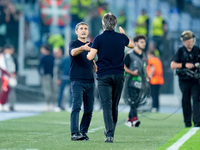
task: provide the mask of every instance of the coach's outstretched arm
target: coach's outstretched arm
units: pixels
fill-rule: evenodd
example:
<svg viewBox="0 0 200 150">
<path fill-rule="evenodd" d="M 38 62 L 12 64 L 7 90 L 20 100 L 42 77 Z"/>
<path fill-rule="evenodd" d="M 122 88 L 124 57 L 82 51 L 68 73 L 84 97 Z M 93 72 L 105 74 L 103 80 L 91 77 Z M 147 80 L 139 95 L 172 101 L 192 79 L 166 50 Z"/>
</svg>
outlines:
<svg viewBox="0 0 200 150">
<path fill-rule="evenodd" d="M 90 61 L 94 59 L 97 53 L 97 50 L 93 48 L 91 48 L 89 53 L 87 55 L 87 59 Z"/>
<path fill-rule="evenodd" d="M 77 48 L 72 49 L 71 54 L 72 56 L 76 56 L 83 52 L 84 51 L 90 51 L 91 47 L 89 47 L 89 44 L 91 43 L 86 43 L 86 44 Z"/>
<path fill-rule="evenodd" d="M 134 43 L 132 39 L 127 36 L 123 28 L 120 26 L 119 29 L 120 33 L 125 34 L 129 39 L 129 45 L 128 43 L 127 47 L 132 48 L 134 48 Z"/>
</svg>

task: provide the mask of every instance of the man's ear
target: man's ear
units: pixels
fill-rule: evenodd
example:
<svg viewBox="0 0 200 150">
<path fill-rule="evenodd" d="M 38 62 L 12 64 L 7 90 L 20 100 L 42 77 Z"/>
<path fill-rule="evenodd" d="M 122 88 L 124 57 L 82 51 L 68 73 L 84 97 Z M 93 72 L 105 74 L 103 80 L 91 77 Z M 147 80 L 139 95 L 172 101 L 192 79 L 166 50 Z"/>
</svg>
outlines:
<svg viewBox="0 0 200 150">
<path fill-rule="evenodd" d="M 75 32 L 78 36 L 77 30 L 75 30 Z"/>
</svg>

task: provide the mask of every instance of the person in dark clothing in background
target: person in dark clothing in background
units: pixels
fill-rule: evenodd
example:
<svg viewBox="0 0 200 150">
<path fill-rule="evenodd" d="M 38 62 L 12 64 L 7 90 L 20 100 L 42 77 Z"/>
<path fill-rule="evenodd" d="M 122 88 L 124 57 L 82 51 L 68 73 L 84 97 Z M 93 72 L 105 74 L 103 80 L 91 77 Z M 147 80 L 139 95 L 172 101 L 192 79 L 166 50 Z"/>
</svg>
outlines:
<svg viewBox="0 0 200 150">
<path fill-rule="evenodd" d="M 94 62 L 86 60 L 86 56 L 90 50 L 91 43 L 87 41 L 87 39 L 89 32 L 89 28 L 87 24 L 88 23 L 81 22 L 76 25 L 75 30 L 76 35 L 77 33 L 78 39 L 74 41 L 72 41 L 69 45 L 69 54 L 71 62 L 70 69 L 71 90 L 72 92 L 72 100 L 71 123 L 71 139 L 72 141 L 83 140 L 89 140 L 89 138 L 86 133 L 87 133 L 89 126 L 91 121 L 93 108 L 94 100 L 94 79 L 93 75 L 94 67 Z M 80 113 L 82 102 L 84 105 L 84 111 L 80 126 L 80 131 L 79 128 L 79 111 Z"/>
<path fill-rule="evenodd" d="M 65 56 L 67 57 L 62 58 L 61 63 L 59 66 L 58 75 L 58 81 L 60 84 L 58 94 L 58 106 L 56 110 L 58 112 L 62 110 L 65 110 L 65 108 L 62 103 L 64 91 L 66 86 L 69 85 L 70 85 L 69 73 L 70 69 L 70 60 L 69 56 Z M 71 108 L 72 103 L 71 92 L 70 90 L 68 97 L 69 99 L 69 108 Z"/>
<path fill-rule="evenodd" d="M 42 45 L 40 50 L 42 54 L 42 56 L 41 56 L 38 68 L 39 74 L 41 75 L 42 81 L 42 86 L 45 98 L 47 104 L 46 111 L 50 111 L 54 109 L 55 105 L 55 98 L 54 94 L 53 77 L 53 73 L 54 61 L 54 57 L 51 52 L 51 48 L 50 46 L 46 44 L 47 45 Z"/>
<path fill-rule="evenodd" d="M 125 64 L 124 66 L 126 74 L 124 89 L 124 96 L 126 101 L 125 101 L 130 107 L 130 109 L 127 121 L 124 123 L 129 127 L 139 127 L 140 123 L 139 119 L 138 118 L 137 110 L 141 103 L 142 102 L 147 98 L 148 94 L 149 93 L 144 91 L 148 91 L 149 85 L 147 82 L 146 77 L 146 71 L 147 59 L 145 54 L 144 51 L 146 44 L 146 37 L 143 35 L 136 35 L 133 40 L 135 45 L 135 48 L 126 55 L 124 60 Z"/>
<path fill-rule="evenodd" d="M 179 78 L 179 86 L 182 93 L 182 105 L 185 127 L 191 127 L 192 125 L 192 116 L 193 118 L 194 126 L 196 127 L 200 127 L 200 99 L 199 101 L 200 93 L 200 85 L 198 81 L 198 77 L 197 79 L 195 75 L 198 68 L 199 70 L 200 56 L 200 48 L 196 46 L 194 46 L 195 42 L 195 35 L 190 31 L 184 31 L 181 36 L 181 40 L 182 40 L 184 45 L 179 48 L 172 60 L 171 65 L 171 69 L 176 69 L 177 74 Z M 192 97 L 193 103 L 192 105 L 191 101 L 191 97 Z"/>
<path fill-rule="evenodd" d="M 98 88 L 101 101 L 103 110 L 104 121 L 105 125 L 105 134 L 106 138 L 105 143 L 113 143 L 115 129 L 118 117 L 118 106 L 121 94 L 123 88 L 124 78 L 124 52 L 125 46 L 133 48 L 134 46 L 133 41 L 125 35 L 125 31 L 119 26 L 120 33 L 115 32 L 115 28 L 117 24 L 117 19 L 114 15 L 110 13 L 106 13 L 102 20 L 102 24 L 104 31 L 103 33 L 95 37 L 93 43 L 92 48 L 88 54 L 87 57 L 88 60 L 93 60 L 97 54 L 98 55 L 97 66 Z"/>
</svg>

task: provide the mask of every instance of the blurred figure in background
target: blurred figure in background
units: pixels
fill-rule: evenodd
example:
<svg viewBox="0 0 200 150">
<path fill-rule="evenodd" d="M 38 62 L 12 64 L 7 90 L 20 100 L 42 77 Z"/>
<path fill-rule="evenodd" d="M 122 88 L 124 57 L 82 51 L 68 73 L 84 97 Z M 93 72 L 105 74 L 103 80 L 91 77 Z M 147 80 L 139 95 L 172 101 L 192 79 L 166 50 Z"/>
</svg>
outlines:
<svg viewBox="0 0 200 150">
<path fill-rule="evenodd" d="M 161 10 L 157 10 L 156 12 L 156 16 L 153 20 L 152 29 L 153 42 L 154 41 L 156 45 L 156 47 L 159 51 L 159 52 L 162 57 L 163 51 L 162 53 L 163 49 L 163 38 L 164 34 L 167 30 L 167 24 L 163 17 L 162 18 Z"/>
<path fill-rule="evenodd" d="M 149 21 L 150 21 L 145 9 L 142 9 L 141 12 L 141 16 L 140 14 L 137 18 L 137 22 L 135 24 L 135 34 L 138 35 L 143 35 L 147 37 L 145 38 L 148 38 L 149 30 Z"/>
<path fill-rule="evenodd" d="M 14 47 L 11 45 L 6 45 L 4 48 L 3 53 L 0 54 L 0 60 L 1 78 L 1 85 L 0 102 L 0 111 L 9 111 L 8 107 L 5 106 L 6 102 L 7 104 L 9 94 L 12 87 L 15 87 L 17 83 L 16 80 L 15 75 L 16 77 L 16 66 L 13 58 L 12 55 L 14 52 Z"/>
<path fill-rule="evenodd" d="M 133 40 L 135 45 L 135 48 L 126 55 L 124 60 L 125 64 L 124 66 L 126 74 L 124 92 L 125 101 L 130 107 L 130 112 L 129 110 L 128 120 L 124 123 L 129 127 L 139 127 L 140 123 L 139 118 L 138 120 L 137 110 L 139 106 L 143 100 L 143 97 L 141 96 L 143 92 L 144 88 L 147 88 L 146 73 L 146 64 L 147 64 L 146 60 L 147 60 L 145 55 L 143 51 L 144 51 L 146 44 L 146 37 L 143 35 L 136 35 Z M 146 96 L 145 94 L 145 96 L 144 99 Z"/>
<path fill-rule="evenodd" d="M 63 58 L 63 50 L 61 48 L 57 47 L 53 48 L 53 55 L 55 59 L 54 62 L 53 74 L 54 88 L 54 94 L 56 95 L 56 99 L 57 97 L 60 85 L 60 83 L 61 83 L 59 79 L 60 73 L 60 65 Z M 62 110 L 57 108 L 59 107 L 55 107 L 55 110 L 54 111 L 58 112 Z"/>
<path fill-rule="evenodd" d="M 53 75 L 54 61 L 54 57 L 51 52 L 51 48 L 50 46 L 46 44 L 47 45 L 42 45 L 40 50 L 42 55 L 40 59 L 40 60 L 38 68 L 39 73 L 41 76 L 43 92 L 44 92 L 45 100 L 47 105 L 46 107 L 46 111 L 52 111 L 55 106 L 56 101 L 55 98 L 53 79 Z"/>
<path fill-rule="evenodd" d="M 68 89 L 67 95 L 68 93 L 67 98 L 69 102 L 69 109 L 71 109 L 72 103 L 72 97 L 70 85 L 69 73 L 70 69 L 70 60 L 69 56 L 64 56 L 66 57 L 63 57 L 59 66 L 57 83 L 58 83 L 59 87 L 58 92 L 58 97 L 57 101 L 58 103 L 58 107 L 54 110 L 57 112 L 62 111 L 60 110 L 65 110 L 65 106 L 62 105 L 64 105 L 63 100 L 63 96 L 65 89 L 66 85 Z"/>
<path fill-rule="evenodd" d="M 5 17 L 6 13 L 5 15 L 4 4 L 5 6 L 4 1 L 0 1 L 0 40 L 1 38 L 0 43 L 0 47 L 3 47 L 5 43 L 6 39 L 6 26 Z"/>
<path fill-rule="evenodd" d="M 92 0 L 71 0 L 69 1 L 70 5 L 70 9 L 71 21 L 71 26 L 72 30 L 74 30 L 77 23 L 78 23 L 85 20 L 91 12 L 90 12 L 92 8 Z M 72 35 L 71 39 L 73 40 L 76 39 L 76 33 L 75 35 L 72 31 L 71 35 Z"/>
<path fill-rule="evenodd" d="M 16 8 L 13 3 L 10 2 L 10 0 L 6 0 L 4 7 L 5 16 L 6 28 L 6 41 L 10 43 L 14 46 L 15 50 L 18 51 L 18 43 L 19 27 L 19 19 L 21 12 L 18 10 Z M 3 0 L 4 2 L 5 0 Z"/>
<path fill-rule="evenodd" d="M 182 105 L 185 127 L 191 127 L 192 125 L 192 119 L 195 127 L 200 127 L 200 99 L 199 101 L 200 93 L 200 85 L 197 78 L 193 75 L 195 75 L 195 71 L 199 68 L 200 58 L 200 49 L 198 46 L 194 46 L 195 42 L 195 35 L 190 31 L 184 31 L 181 36 L 181 39 L 184 45 L 180 47 L 174 56 L 171 62 L 171 69 L 176 69 L 176 72 L 179 78 L 179 86 L 182 93 Z M 192 102 L 191 104 L 191 97 L 193 101 Z"/>
<path fill-rule="evenodd" d="M 137 22 L 135 24 L 135 34 L 138 35 L 142 35 L 146 36 L 146 44 L 145 51 L 147 51 L 148 45 L 149 29 L 149 24 L 150 20 L 148 15 L 147 14 L 145 9 L 143 9 L 142 8 L 141 13 L 137 18 Z"/>
<path fill-rule="evenodd" d="M 49 36 L 48 40 L 48 44 L 50 44 L 54 50 L 54 48 L 59 48 L 64 49 L 64 46 L 65 42 L 64 37 L 60 34 L 53 34 Z"/>
<path fill-rule="evenodd" d="M 156 50 L 156 46 L 155 42 L 150 42 L 148 47 L 148 51 L 154 52 L 155 56 L 159 58 L 160 58 L 160 54 L 158 50 L 157 48 Z"/>
<path fill-rule="evenodd" d="M 147 75 L 150 80 L 149 82 L 150 84 L 151 89 L 152 105 L 152 110 L 150 111 L 154 112 L 158 112 L 159 110 L 159 95 L 160 85 L 164 84 L 163 71 L 162 63 L 155 55 L 154 51 L 148 51 L 147 54 L 148 61 L 147 66 Z"/>
<path fill-rule="evenodd" d="M 123 9 L 121 10 L 120 11 L 118 18 L 118 26 L 120 26 L 126 31 L 127 24 L 127 20 L 126 15 L 124 10 Z"/>
</svg>

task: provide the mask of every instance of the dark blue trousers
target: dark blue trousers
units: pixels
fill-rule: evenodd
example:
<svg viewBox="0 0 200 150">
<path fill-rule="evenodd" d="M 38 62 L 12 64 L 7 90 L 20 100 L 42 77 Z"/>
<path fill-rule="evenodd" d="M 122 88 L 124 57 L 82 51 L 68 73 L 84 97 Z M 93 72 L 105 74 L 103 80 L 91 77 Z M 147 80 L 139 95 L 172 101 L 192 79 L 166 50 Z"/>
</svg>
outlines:
<svg viewBox="0 0 200 150">
<path fill-rule="evenodd" d="M 85 83 L 77 81 L 72 81 L 71 83 L 72 99 L 72 103 L 71 122 L 71 134 L 78 132 L 87 133 L 89 126 L 91 121 L 93 108 L 94 102 L 94 83 Z M 81 122 L 80 127 L 80 132 L 79 129 L 79 111 L 80 113 L 82 102 L 84 106 L 84 111 Z"/>
<path fill-rule="evenodd" d="M 62 107 L 62 103 L 64 91 L 66 86 L 70 84 L 70 81 L 68 80 L 63 80 L 62 79 L 61 84 L 59 88 L 58 103 L 58 107 L 62 108 L 60 107 Z M 71 107 L 72 103 L 72 98 L 71 94 L 72 96 L 71 91 L 70 89 L 70 93 L 69 91 L 70 95 L 68 95 L 69 97 L 69 107 Z"/>
<path fill-rule="evenodd" d="M 101 101 L 103 110 L 103 114 L 105 126 L 105 132 L 107 137 L 114 137 L 114 134 L 117 121 L 118 117 L 118 106 L 120 99 L 123 87 L 124 79 L 124 75 L 120 74 L 116 74 L 112 75 L 106 75 L 99 78 L 98 79 L 98 84 L 99 94 Z"/>
</svg>

